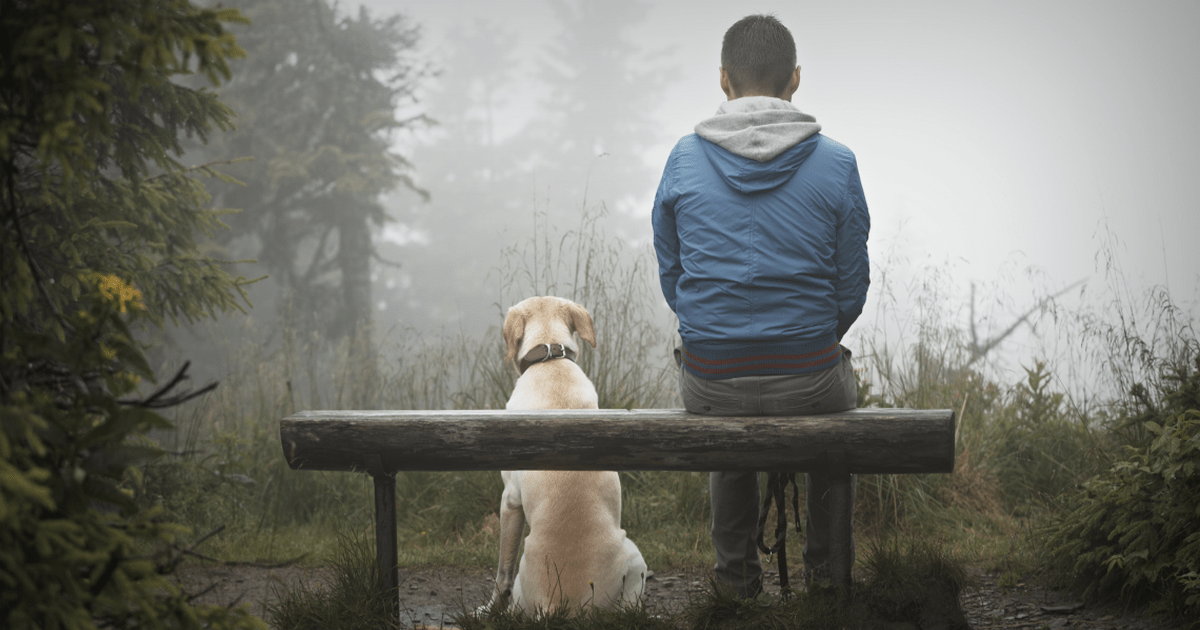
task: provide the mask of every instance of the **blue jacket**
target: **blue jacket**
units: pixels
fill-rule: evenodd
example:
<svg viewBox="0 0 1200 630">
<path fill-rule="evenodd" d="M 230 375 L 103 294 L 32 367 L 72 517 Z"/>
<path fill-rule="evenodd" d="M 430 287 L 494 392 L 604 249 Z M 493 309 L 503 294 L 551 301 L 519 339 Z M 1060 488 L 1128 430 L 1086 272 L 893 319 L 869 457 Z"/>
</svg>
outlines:
<svg viewBox="0 0 1200 630">
<path fill-rule="evenodd" d="M 694 134 L 681 138 L 669 157 L 655 199 L 652 217 L 662 291 L 670 307 L 678 315 L 686 368 L 702 378 L 725 378 L 755 374 L 807 373 L 831 367 L 840 360 L 839 342 L 862 311 L 869 282 L 867 244 L 869 217 L 855 157 L 848 148 L 820 134 L 814 120 L 799 142 L 767 152 L 775 155 L 763 161 L 761 141 L 730 141 L 710 128 L 697 130 L 751 157 L 744 157 Z"/>
</svg>

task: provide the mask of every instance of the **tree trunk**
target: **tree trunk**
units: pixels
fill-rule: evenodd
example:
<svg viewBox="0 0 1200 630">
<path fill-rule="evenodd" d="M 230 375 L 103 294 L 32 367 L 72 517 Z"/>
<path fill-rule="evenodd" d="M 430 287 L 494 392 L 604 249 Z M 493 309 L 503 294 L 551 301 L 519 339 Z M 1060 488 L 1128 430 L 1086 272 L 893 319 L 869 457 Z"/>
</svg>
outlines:
<svg viewBox="0 0 1200 630">
<path fill-rule="evenodd" d="M 372 246 L 369 228 L 366 217 L 357 212 L 347 211 L 339 226 L 339 240 L 338 263 L 341 272 L 344 303 L 341 331 L 352 338 L 360 331 L 368 327 L 371 317 L 370 259 Z"/>
<path fill-rule="evenodd" d="M 378 409 L 381 382 L 377 358 L 372 337 L 370 259 L 373 250 L 367 217 L 360 212 L 347 211 L 339 228 L 339 242 L 338 263 L 341 270 L 344 301 L 338 332 L 344 335 L 347 345 L 347 365 L 350 373 L 348 398 L 343 404 L 362 409 Z"/>
</svg>

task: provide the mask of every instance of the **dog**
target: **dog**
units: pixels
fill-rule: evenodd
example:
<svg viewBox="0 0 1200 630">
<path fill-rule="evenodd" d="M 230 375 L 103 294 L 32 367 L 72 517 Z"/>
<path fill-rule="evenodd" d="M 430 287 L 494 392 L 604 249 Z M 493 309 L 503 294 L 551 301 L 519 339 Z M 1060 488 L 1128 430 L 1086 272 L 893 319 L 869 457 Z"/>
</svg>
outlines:
<svg viewBox="0 0 1200 630">
<path fill-rule="evenodd" d="M 621 489 L 617 472 L 588 471 L 502 471 L 504 484 L 500 512 L 500 549 L 495 591 L 489 607 L 499 609 L 510 606 L 530 613 L 551 612 L 564 605 L 610 607 L 638 601 L 644 592 L 647 566 L 637 546 L 620 527 Z M 596 347 L 593 321 L 585 308 L 569 300 L 555 297 L 531 297 L 508 309 L 502 331 L 506 346 L 506 363 L 512 363 L 519 375 L 506 409 L 598 409 L 598 399 L 594 386 L 574 360 L 578 352 L 574 335 Z M 521 539 L 527 522 L 530 529 L 520 556 Z"/>
</svg>

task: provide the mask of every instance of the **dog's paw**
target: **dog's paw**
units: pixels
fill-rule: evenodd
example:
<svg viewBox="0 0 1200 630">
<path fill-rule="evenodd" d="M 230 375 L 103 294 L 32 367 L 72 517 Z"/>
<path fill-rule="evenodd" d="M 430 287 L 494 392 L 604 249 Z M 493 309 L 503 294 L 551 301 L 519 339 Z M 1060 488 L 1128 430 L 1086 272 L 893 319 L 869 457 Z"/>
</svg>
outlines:
<svg viewBox="0 0 1200 630">
<path fill-rule="evenodd" d="M 477 607 L 475 611 L 477 615 L 489 615 L 494 611 L 500 611 L 506 609 L 509 605 L 511 601 L 511 588 L 504 591 L 496 591 L 488 602 Z"/>
</svg>

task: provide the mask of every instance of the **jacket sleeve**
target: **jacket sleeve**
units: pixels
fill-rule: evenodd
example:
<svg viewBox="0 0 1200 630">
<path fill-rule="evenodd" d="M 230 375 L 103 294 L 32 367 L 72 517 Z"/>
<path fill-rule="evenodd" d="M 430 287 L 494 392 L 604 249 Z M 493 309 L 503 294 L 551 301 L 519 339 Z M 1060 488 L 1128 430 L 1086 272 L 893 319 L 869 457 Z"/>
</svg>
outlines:
<svg viewBox="0 0 1200 630">
<path fill-rule="evenodd" d="M 654 235 L 654 245 L 658 261 L 660 282 L 663 295 L 672 312 L 676 312 L 677 290 L 678 283 L 683 271 L 680 255 L 680 246 L 676 227 L 675 204 L 677 197 L 672 191 L 671 173 L 674 153 L 668 160 L 656 194 L 652 211 L 652 223 Z"/>
<path fill-rule="evenodd" d="M 838 308 L 837 337 L 840 341 L 861 313 L 864 305 L 869 284 L 869 263 L 867 242 L 870 226 L 870 219 L 856 161 L 850 171 L 838 225 L 834 258 L 837 269 L 835 292 Z"/>
</svg>

